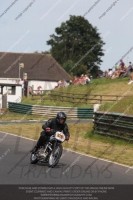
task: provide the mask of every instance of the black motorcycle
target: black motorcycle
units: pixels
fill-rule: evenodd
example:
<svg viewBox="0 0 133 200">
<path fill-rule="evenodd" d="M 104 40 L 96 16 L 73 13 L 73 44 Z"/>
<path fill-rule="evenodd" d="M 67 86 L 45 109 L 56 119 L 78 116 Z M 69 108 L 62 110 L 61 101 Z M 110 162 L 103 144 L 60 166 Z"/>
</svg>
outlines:
<svg viewBox="0 0 133 200">
<path fill-rule="evenodd" d="M 46 142 L 43 146 L 38 149 L 36 153 L 31 153 L 31 155 L 30 160 L 31 164 L 35 164 L 39 161 L 43 163 L 46 162 L 48 162 L 49 167 L 55 167 L 58 163 L 62 154 L 63 149 L 62 144 L 65 140 L 65 136 L 62 132 L 56 131 L 54 135 L 50 136 L 49 142 Z"/>
</svg>

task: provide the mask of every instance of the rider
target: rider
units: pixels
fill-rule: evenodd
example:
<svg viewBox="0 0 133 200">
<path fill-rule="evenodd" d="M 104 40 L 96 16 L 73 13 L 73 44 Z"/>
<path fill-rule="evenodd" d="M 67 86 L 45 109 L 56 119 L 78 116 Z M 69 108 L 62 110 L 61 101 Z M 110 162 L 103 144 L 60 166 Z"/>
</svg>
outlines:
<svg viewBox="0 0 133 200">
<path fill-rule="evenodd" d="M 51 135 L 52 135 L 57 131 L 63 131 L 64 135 L 65 134 L 67 142 L 69 139 L 70 135 L 67 124 L 65 123 L 67 118 L 66 114 L 63 112 L 58 112 L 56 116 L 56 118 L 49 119 L 41 128 L 45 130 L 41 132 L 40 137 L 36 145 L 32 151 L 31 149 L 31 153 L 35 153 L 41 145 L 42 147 L 44 143 L 44 141 L 48 141 Z"/>
</svg>

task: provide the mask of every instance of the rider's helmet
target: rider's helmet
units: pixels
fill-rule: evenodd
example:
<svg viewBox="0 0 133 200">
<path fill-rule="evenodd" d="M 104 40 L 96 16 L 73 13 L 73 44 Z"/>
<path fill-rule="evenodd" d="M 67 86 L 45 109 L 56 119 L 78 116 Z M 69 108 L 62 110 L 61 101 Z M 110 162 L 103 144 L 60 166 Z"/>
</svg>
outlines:
<svg viewBox="0 0 133 200">
<path fill-rule="evenodd" d="M 64 112 L 58 112 L 56 116 L 56 119 L 59 124 L 64 124 L 66 122 L 67 116 Z"/>
</svg>

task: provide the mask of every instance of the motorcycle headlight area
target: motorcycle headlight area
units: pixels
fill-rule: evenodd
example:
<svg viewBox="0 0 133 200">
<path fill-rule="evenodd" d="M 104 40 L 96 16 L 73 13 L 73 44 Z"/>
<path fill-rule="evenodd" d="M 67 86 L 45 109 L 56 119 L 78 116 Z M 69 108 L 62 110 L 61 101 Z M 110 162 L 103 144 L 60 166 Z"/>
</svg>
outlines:
<svg viewBox="0 0 133 200">
<path fill-rule="evenodd" d="M 50 138 L 51 143 L 55 138 L 55 136 L 53 134 Z"/>
<path fill-rule="evenodd" d="M 55 134 L 55 138 L 60 141 L 63 142 L 64 142 L 65 138 L 65 135 L 61 132 L 56 132 Z"/>
</svg>

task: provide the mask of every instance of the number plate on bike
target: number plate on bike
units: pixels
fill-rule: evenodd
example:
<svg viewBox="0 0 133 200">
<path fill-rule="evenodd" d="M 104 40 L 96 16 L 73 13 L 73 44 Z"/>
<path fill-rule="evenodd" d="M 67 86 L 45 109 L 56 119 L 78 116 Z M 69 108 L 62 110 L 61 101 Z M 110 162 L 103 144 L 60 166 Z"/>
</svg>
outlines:
<svg viewBox="0 0 133 200">
<path fill-rule="evenodd" d="M 61 132 L 56 132 L 55 134 L 55 138 L 60 141 L 63 142 L 65 139 L 65 135 Z"/>
</svg>

